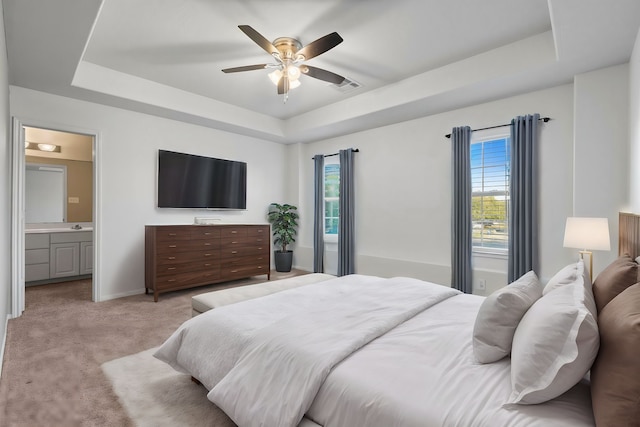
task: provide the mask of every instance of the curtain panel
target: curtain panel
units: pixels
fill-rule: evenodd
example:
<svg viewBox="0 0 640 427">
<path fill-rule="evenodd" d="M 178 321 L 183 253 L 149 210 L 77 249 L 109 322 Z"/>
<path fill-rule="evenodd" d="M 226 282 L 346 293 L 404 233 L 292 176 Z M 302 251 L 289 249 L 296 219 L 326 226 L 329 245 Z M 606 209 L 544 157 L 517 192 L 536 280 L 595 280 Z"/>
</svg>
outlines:
<svg viewBox="0 0 640 427">
<path fill-rule="evenodd" d="M 338 237 L 338 276 L 342 276 L 355 273 L 355 228 L 354 224 L 355 220 L 354 191 L 354 153 L 353 149 L 339 150 L 340 167 L 339 214 Z"/>
<path fill-rule="evenodd" d="M 452 157 L 452 203 L 451 224 L 452 228 L 451 243 L 451 286 L 465 293 L 472 293 L 472 245 L 471 188 L 470 151 L 471 128 L 467 126 L 453 128 L 451 135 Z"/>
<path fill-rule="evenodd" d="M 508 283 L 512 282 L 529 271 L 539 272 L 539 253 L 538 230 L 539 217 L 538 184 L 538 126 L 540 114 L 518 116 L 511 121 L 511 165 L 510 188 L 509 231 L 508 264 Z"/>
<path fill-rule="evenodd" d="M 314 161 L 314 226 L 313 230 L 314 268 L 315 273 L 324 273 L 324 214 L 324 155 L 315 155 L 313 159 Z"/>
</svg>

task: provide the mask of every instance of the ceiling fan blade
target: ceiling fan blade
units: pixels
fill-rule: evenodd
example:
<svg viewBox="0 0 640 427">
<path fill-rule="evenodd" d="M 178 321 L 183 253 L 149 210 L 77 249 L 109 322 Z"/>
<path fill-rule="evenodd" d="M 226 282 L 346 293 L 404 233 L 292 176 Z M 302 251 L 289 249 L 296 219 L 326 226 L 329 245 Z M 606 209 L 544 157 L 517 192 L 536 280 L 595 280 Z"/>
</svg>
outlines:
<svg viewBox="0 0 640 427">
<path fill-rule="evenodd" d="M 278 82 L 278 89 L 277 87 L 278 94 L 287 94 L 289 90 L 289 79 L 287 75 L 285 74 L 284 73 Z"/>
<path fill-rule="evenodd" d="M 273 56 L 278 55 L 279 58 L 279 52 L 272 43 L 250 26 L 248 25 L 238 25 L 239 29 L 242 31 L 257 44 L 263 49 Z"/>
<path fill-rule="evenodd" d="M 335 73 L 319 68 L 306 65 L 303 65 L 299 67 L 302 73 L 311 77 L 338 85 L 342 83 L 346 78 Z"/>
<path fill-rule="evenodd" d="M 312 42 L 305 46 L 296 53 L 296 55 L 303 55 L 306 61 L 325 52 L 333 48 L 339 44 L 343 41 L 342 37 L 336 32 L 332 33 L 324 36 Z"/>
<path fill-rule="evenodd" d="M 231 73 L 247 71 L 263 69 L 267 68 L 267 64 L 255 64 L 257 65 L 252 65 L 236 67 L 224 69 L 223 68 L 222 72 L 227 73 Z"/>
</svg>

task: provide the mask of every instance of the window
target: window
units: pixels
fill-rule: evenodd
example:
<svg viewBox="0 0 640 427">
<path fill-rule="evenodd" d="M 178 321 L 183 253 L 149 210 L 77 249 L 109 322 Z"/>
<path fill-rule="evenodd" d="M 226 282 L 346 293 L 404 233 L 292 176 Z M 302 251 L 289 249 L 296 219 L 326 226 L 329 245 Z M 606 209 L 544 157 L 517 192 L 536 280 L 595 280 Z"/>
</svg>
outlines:
<svg viewBox="0 0 640 427">
<path fill-rule="evenodd" d="M 474 251 L 483 252 L 505 252 L 508 248 L 508 219 L 510 164 L 510 150 L 509 135 L 489 138 L 473 140 L 471 146 L 472 206 L 472 245 Z"/>
<path fill-rule="evenodd" d="M 324 166 L 324 215 L 325 237 L 333 238 L 337 239 L 338 234 L 339 214 L 339 195 L 340 173 L 340 166 L 338 161 L 328 160 Z"/>
</svg>

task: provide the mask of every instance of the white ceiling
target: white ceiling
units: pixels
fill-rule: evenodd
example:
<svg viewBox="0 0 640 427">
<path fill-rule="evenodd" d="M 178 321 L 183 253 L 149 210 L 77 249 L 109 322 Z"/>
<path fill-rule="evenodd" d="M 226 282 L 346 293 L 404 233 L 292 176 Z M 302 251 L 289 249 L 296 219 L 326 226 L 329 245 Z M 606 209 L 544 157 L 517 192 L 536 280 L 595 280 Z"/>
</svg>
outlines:
<svg viewBox="0 0 640 427">
<path fill-rule="evenodd" d="M 306 142 L 388 124 L 572 81 L 575 74 L 628 61 L 640 24 L 640 0 L 380 0 L 179 0 L 132 1 L 128 0 L 3 0 L 9 62 L 9 80 L 14 85 L 135 110 L 280 142 Z M 297 37 L 304 45 L 335 30 L 344 38 L 343 44 L 307 62 L 357 81 L 363 86 L 345 94 L 326 82 L 303 76 L 301 87 L 291 91 L 286 105 L 264 70 L 230 74 L 221 73 L 222 68 L 273 62 L 271 57 L 236 27 L 241 24 L 250 25 L 269 40 L 284 36 Z"/>
</svg>

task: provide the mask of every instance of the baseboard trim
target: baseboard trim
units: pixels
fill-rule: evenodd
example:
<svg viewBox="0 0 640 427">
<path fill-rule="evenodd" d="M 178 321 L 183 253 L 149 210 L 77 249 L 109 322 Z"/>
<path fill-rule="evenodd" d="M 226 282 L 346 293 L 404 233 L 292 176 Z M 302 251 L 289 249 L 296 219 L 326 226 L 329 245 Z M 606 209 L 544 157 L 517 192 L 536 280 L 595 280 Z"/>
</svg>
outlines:
<svg viewBox="0 0 640 427">
<path fill-rule="evenodd" d="M 6 317 L 4 326 L 4 330 L 1 347 L 0 348 L 0 380 L 2 377 L 2 372 L 3 362 L 7 337 L 8 325 L 8 320 L 12 318 L 12 317 L 9 313 Z"/>
<path fill-rule="evenodd" d="M 110 300 L 120 298 L 136 295 L 144 294 L 145 290 L 143 289 L 141 290 L 137 290 L 124 292 L 120 293 L 105 295 L 100 296 L 100 300 L 96 302 L 101 302 Z"/>
</svg>

